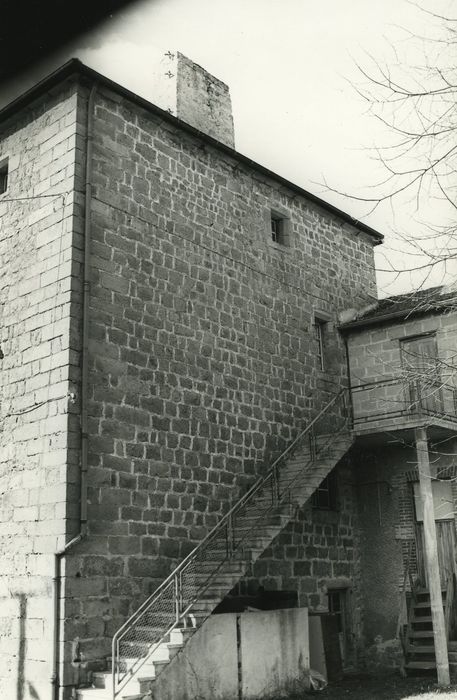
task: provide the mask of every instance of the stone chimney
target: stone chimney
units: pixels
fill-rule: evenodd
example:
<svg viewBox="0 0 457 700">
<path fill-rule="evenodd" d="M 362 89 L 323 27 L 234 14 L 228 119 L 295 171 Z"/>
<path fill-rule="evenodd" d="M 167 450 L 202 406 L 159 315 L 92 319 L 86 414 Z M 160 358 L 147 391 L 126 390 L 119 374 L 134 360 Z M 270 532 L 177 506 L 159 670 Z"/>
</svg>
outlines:
<svg viewBox="0 0 457 700">
<path fill-rule="evenodd" d="M 232 148 L 235 148 L 233 118 L 229 88 L 226 84 L 216 78 L 182 54 L 177 52 L 176 107 L 176 116 L 194 127 Z"/>
</svg>

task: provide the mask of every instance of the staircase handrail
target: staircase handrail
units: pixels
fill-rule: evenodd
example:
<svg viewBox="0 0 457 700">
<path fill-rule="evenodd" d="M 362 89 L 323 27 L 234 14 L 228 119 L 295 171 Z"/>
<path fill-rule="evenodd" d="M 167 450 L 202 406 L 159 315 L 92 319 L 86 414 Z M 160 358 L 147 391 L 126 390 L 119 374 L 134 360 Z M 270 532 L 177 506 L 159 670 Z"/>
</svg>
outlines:
<svg viewBox="0 0 457 700">
<path fill-rule="evenodd" d="M 419 580 L 418 578 L 414 581 L 410 570 L 408 574 L 410 582 L 411 597 L 407 617 L 407 623 L 406 632 L 401 640 L 404 654 L 404 663 L 407 663 L 410 651 L 408 642 L 412 629 L 412 624 L 414 612 L 417 601 L 417 597 L 419 586 Z"/>
<path fill-rule="evenodd" d="M 349 424 L 351 419 L 349 406 L 346 400 L 349 388 L 343 388 L 323 407 L 315 417 L 297 436 L 283 452 L 277 457 L 264 474 L 260 476 L 244 495 L 240 497 L 237 501 L 200 542 L 195 547 L 173 570 L 169 575 L 114 634 L 112 642 L 113 654 L 112 658 L 113 686 L 113 697 L 117 696 L 114 677 L 116 660 L 116 646 L 122 636 L 144 613 L 177 578 L 196 557 L 199 550 L 202 550 L 215 534 L 228 525 L 235 514 L 252 499 L 255 494 L 273 477 L 278 466 L 308 434 L 314 439 L 313 430 L 317 423 L 336 403 L 339 399 L 343 398 L 345 413 L 345 428 Z M 316 457 L 316 446 L 311 448 L 311 458 Z M 165 636 L 171 630 L 167 629 Z M 332 433 L 335 435 L 342 430 Z"/>
<path fill-rule="evenodd" d="M 268 479 L 273 473 L 278 464 L 281 463 L 294 448 L 313 427 L 320 418 L 335 404 L 337 399 L 347 391 L 347 389 L 343 389 L 331 400 L 281 454 L 272 464 L 266 473 L 260 477 L 253 485 L 218 522 L 210 531 L 186 557 L 181 561 L 164 581 L 157 588 L 149 597 L 115 634 L 118 635 L 128 626 L 129 622 L 133 620 L 151 601 L 160 591 L 168 586 L 178 572 L 184 568 L 188 562 L 194 557 L 196 552 L 206 544 L 211 538 L 216 530 L 220 528 L 228 522 L 231 516 L 247 502 L 259 489 Z"/>
<path fill-rule="evenodd" d="M 418 582 L 414 581 L 411 570 L 411 566 L 413 559 L 414 544 L 411 540 L 409 544 L 407 563 L 404 570 L 403 581 L 401 591 L 401 596 L 400 609 L 397 624 L 397 636 L 400 640 L 403 653 L 402 674 L 404 674 L 404 666 L 407 662 L 408 656 L 408 643 L 409 633 L 411 629 L 411 624 L 412 616 L 417 597 L 416 594 Z M 406 590 L 407 581 L 409 581 L 411 596 L 409 608 L 407 604 Z M 406 620 L 404 623 L 402 620 L 403 613 L 406 613 Z"/>
<path fill-rule="evenodd" d="M 401 590 L 401 596 L 400 609 L 398 617 L 397 626 L 397 637 L 399 637 L 403 646 L 403 634 L 402 627 L 406 624 L 402 622 L 402 614 L 405 608 L 406 610 L 406 621 L 408 616 L 407 612 L 406 599 L 406 584 L 408 579 L 411 581 L 409 577 L 410 573 L 410 568 L 412 557 L 413 543 L 409 542 L 408 555 L 406 566 L 404 570 L 403 580 Z"/>
</svg>

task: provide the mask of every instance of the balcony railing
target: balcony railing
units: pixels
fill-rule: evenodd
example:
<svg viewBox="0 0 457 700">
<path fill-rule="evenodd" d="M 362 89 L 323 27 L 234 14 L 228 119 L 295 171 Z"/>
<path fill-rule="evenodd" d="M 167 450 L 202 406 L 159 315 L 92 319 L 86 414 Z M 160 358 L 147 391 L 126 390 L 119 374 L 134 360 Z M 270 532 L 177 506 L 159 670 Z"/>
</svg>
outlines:
<svg viewBox="0 0 457 700">
<path fill-rule="evenodd" d="M 375 422 L 394 422 L 398 424 L 403 419 L 409 422 L 413 419 L 420 419 L 437 417 L 449 421 L 457 422 L 457 387 L 451 385 L 435 379 L 421 377 L 407 380 L 403 377 L 392 377 L 379 381 L 370 382 L 352 387 L 351 393 L 352 397 L 354 424 L 355 428 L 371 424 Z"/>
</svg>

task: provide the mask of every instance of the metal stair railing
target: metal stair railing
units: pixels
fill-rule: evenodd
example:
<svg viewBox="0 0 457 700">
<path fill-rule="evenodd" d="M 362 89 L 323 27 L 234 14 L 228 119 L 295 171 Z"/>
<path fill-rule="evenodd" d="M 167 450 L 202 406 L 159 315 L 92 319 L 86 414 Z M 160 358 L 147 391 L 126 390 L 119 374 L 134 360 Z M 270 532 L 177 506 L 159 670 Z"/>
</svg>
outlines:
<svg viewBox="0 0 457 700">
<path fill-rule="evenodd" d="M 218 575 L 230 575 L 229 565 L 242 566 L 249 561 L 244 548 L 250 536 L 255 540 L 261 537 L 262 527 L 276 527 L 277 523 L 269 524 L 268 519 L 279 513 L 278 509 L 284 504 L 292 503 L 294 491 L 318 456 L 324 453 L 334 442 L 337 436 L 352 427 L 352 420 L 347 389 L 343 389 L 329 402 L 272 464 L 269 468 L 221 519 L 207 535 L 114 635 L 112 643 L 112 684 L 114 700 L 131 678 L 178 625 L 185 626 L 192 608 L 205 592 L 213 581 L 216 586 Z M 281 470 L 281 464 L 298 449 L 305 451 L 306 463 L 303 470 L 296 470 L 290 475 Z"/>
<path fill-rule="evenodd" d="M 407 563 L 404 570 L 403 581 L 400 594 L 400 607 L 397 625 L 397 636 L 400 640 L 403 652 L 402 673 L 404 673 L 404 666 L 407 662 L 408 650 L 408 633 L 411 628 L 411 620 L 416 598 L 415 593 L 415 583 L 412 575 L 411 568 L 413 563 L 414 543 L 410 541 L 408 551 Z M 406 592 L 409 581 L 411 597 L 409 608 L 408 609 Z"/>
</svg>

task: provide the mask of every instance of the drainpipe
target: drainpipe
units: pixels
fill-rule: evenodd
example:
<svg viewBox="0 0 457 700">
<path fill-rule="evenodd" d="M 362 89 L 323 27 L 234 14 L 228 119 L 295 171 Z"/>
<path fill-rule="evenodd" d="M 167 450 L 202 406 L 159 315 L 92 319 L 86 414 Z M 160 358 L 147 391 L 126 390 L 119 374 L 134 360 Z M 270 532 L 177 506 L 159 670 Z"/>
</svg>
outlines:
<svg viewBox="0 0 457 700">
<path fill-rule="evenodd" d="M 51 679 L 53 700 L 59 700 L 60 681 L 59 676 L 60 648 L 60 629 L 61 575 L 61 562 L 63 558 L 71 548 L 82 540 L 87 534 L 87 481 L 88 457 L 88 367 L 89 313 L 90 291 L 90 253 L 91 231 L 91 207 L 92 187 L 91 183 L 92 165 L 94 104 L 97 87 L 95 82 L 90 91 L 87 106 L 86 150 L 85 177 L 85 197 L 84 230 L 85 235 L 82 318 L 82 351 L 81 366 L 82 370 L 81 385 L 81 449 L 80 496 L 80 526 L 79 533 L 54 554 L 53 596 L 53 644 L 52 675 Z"/>
<path fill-rule="evenodd" d="M 353 428 L 354 416 L 351 378 L 350 362 L 348 341 L 346 336 L 343 336 L 344 343 L 345 347 L 346 359 L 347 374 L 348 388 L 348 411 L 351 424 L 351 428 Z"/>
</svg>

